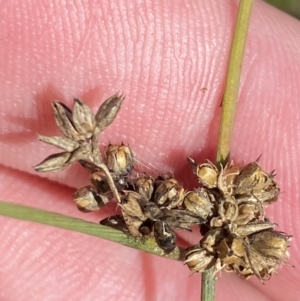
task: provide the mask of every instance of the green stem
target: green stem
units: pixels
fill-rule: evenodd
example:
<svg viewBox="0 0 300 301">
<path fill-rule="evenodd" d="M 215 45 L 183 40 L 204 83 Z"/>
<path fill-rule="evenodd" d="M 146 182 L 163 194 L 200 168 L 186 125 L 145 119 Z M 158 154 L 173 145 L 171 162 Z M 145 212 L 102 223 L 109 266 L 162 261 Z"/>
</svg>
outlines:
<svg viewBox="0 0 300 301">
<path fill-rule="evenodd" d="M 226 83 L 222 106 L 222 112 L 220 124 L 219 136 L 217 152 L 217 162 L 224 164 L 229 160 L 230 155 L 231 139 L 233 130 L 235 114 L 240 82 L 241 71 L 247 35 L 253 2 L 253 0 L 241 0 L 240 2 L 234 34 L 230 56 Z"/>
<path fill-rule="evenodd" d="M 242 65 L 248 29 L 250 21 L 251 12 L 253 4 L 253 0 L 241 0 L 239 6 L 230 56 L 226 84 L 222 105 L 222 109 L 220 126 L 216 161 L 218 165 L 222 163 L 223 167 L 229 160 L 230 156 L 230 152 L 234 123 L 236 107 L 239 89 Z M 216 279 L 213 275 L 213 268 L 210 269 L 202 274 L 202 278 L 201 301 L 211 301 L 215 300 Z"/>
<path fill-rule="evenodd" d="M 176 260 L 182 260 L 182 250 L 177 247 L 169 254 L 165 254 L 157 245 L 153 238 L 147 238 L 137 239 L 118 230 L 95 223 L 64 215 L 39 209 L 29 207 L 18 204 L 9 203 L 0 201 L 0 215 L 4 216 L 38 223 L 70 230 L 94 236 L 118 243 L 135 249 L 141 250 L 154 255 Z"/>
</svg>

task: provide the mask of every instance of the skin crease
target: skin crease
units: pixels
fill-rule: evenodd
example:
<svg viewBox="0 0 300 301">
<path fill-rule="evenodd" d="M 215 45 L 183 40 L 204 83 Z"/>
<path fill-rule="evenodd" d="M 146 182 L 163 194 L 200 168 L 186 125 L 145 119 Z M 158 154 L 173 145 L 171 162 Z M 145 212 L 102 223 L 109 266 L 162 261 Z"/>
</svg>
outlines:
<svg viewBox="0 0 300 301">
<path fill-rule="evenodd" d="M 116 120 L 101 136 L 101 146 L 111 143 L 128 143 L 135 152 L 140 170 L 174 173 L 187 186 L 194 187 L 195 180 L 186 162 L 186 157 L 190 156 L 200 161 L 215 158 L 221 102 L 225 82 L 226 70 L 238 1 L 97 1 L 78 1 L 71 4 L 60 1 L 38 1 L 25 2 L 2 1 L 0 12 L 1 27 L 0 70 L 1 111 L 0 128 L 0 199 L 46 209 L 97 222 L 112 211 L 108 209 L 85 215 L 78 211 L 72 200 L 73 190 L 86 184 L 88 175 L 79 167 L 73 166 L 58 174 L 36 174 L 31 167 L 56 150 L 35 140 L 38 133 L 48 135 L 59 134 L 54 122 L 50 103 L 56 98 L 72 107 L 72 97 L 80 97 L 95 110 L 106 98 L 119 91 L 126 93 L 126 99 Z M 299 300 L 299 239 L 299 152 L 299 122 L 300 22 L 257 0 L 253 10 L 244 62 L 231 156 L 239 163 L 253 161 L 262 154 L 260 163 L 267 172 L 276 168 L 276 178 L 283 192 L 277 203 L 266 210 L 267 216 L 278 224 L 278 229 L 293 235 L 290 264 L 297 267 L 285 266 L 263 286 L 256 278 L 246 282 L 233 274 L 222 273 L 219 277 L 216 300 Z M 200 275 L 192 275 L 182 263 L 153 256 L 93 237 L 36 224 L 0 217 L 1 228 L 0 237 L 0 300 L 199 300 Z M 196 243 L 198 236 L 184 233 L 185 240 Z"/>
</svg>

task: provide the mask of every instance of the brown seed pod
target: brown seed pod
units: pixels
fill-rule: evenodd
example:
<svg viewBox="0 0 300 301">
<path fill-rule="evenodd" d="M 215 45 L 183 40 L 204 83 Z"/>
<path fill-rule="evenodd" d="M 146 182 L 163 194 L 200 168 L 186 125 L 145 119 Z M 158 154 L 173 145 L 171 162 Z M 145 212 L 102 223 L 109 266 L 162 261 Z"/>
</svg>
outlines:
<svg viewBox="0 0 300 301">
<path fill-rule="evenodd" d="M 139 219 L 138 217 L 127 214 L 127 212 L 126 211 L 122 209 L 122 214 L 127 227 L 130 234 L 135 237 L 139 237 L 143 235 L 142 234 L 139 230 L 142 224 L 143 224 L 143 220 Z"/>
<path fill-rule="evenodd" d="M 215 199 L 212 193 L 207 190 L 203 188 L 201 188 L 194 191 L 190 191 L 186 194 L 184 198 L 183 203 L 185 207 L 188 211 L 192 212 L 197 215 L 204 219 L 205 219 L 212 214 L 213 204 L 215 203 Z"/>
<path fill-rule="evenodd" d="M 206 250 L 200 247 L 202 246 L 198 245 L 197 245 L 186 249 L 184 257 L 185 259 L 184 263 L 188 266 L 191 271 L 195 273 L 202 272 L 208 269 L 214 265 L 216 261 L 216 258 L 210 253 Z"/>
<path fill-rule="evenodd" d="M 134 184 L 134 190 L 140 194 L 144 199 L 148 201 L 151 199 L 154 188 L 154 182 L 152 177 L 144 174 L 139 176 L 134 180 L 133 186 Z"/>
<path fill-rule="evenodd" d="M 85 212 L 89 212 L 93 211 L 98 210 L 106 204 L 107 204 L 109 200 L 108 199 L 105 195 L 101 195 L 95 191 L 94 191 L 92 187 L 88 186 L 87 186 L 80 189 L 75 192 L 74 197 L 76 204 L 79 210 Z"/>
<path fill-rule="evenodd" d="M 79 99 L 74 98 L 74 105 L 72 115 L 72 120 L 77 132 L 82 135 L 87 139 L 91 138 L 96 125 L 96 123 L 94 115 L 91 109 L 83 102 Z"/>
<path fill-rule="evenodd" d="M 246 249 L 244 241 L 242 238 L 231 235 L 225 239 L 222 240 L 217 249 L 218 250 L 219 270 L 223 269 L 228 272 L 233 271 L 237 272 L 239 274 L 244 275 L 241 273 L 247 271 L 247 274 L 252 274 L 251 268 L 246 260 Z"/>
<path fill-rule="evenodd" d="M 233 235 L 230 235 L 225 238 L 221 240 L 219 244 L 216 246 L 216 250 L 218 254 L 218 258 L 221 260 L 222 266 L 236 264 L 238 261 L 240 264 L 240 260 L 238 260 L 238 258 L 242 259 L 246 254 L 243 238 L 237 237 Z"/>
<path fill-rule="evenodd" d="M 199 183 L 201 183 L 204 187 L 209 188 L 215 188 L 217 187 L 219 172 L 217 168 L 213 163 L 208 160 L 207 159 L 207 163 L 199 164 L 198 165 L 194 159 L 188 158 L 188 162 L 189 162 L 195 175 L 197 176 Z"/>
<path fill-rule="evenodd" d="M 218 178 L 218 188 L 224 196 L 225 195 L 232 195 L 234 190 L 235 184 L 234 184 L 236 179 L 240 172 L 240 168 L 234 165 L 233 161 L 231 161 L 223 168 L 221 164 L 221 169 Z"/>
<path fill-rule="evenodd" d="M 236 186 L 235 191 L 236 194 L 251 194 L 255 189 L 259 190 L 263 189 L 266 183 L 268 182 L 269 178 L 267 174 L 263 172 L 263 171 L 257 162 L 251 162 L 243 167 L 240 172 L 240 173 L 237 177 L 235 182 Z"/>
<path fill-rule="evenodd" d="M 110 191 L 110 187 L 107 182 L 106 178 L 106 174 L 104 171 L 100 170 L 97 171 L 91 174 L 90 179 L 91 182 L 97 191 L 103 194 L 111 192 Z"/>
<path fill-rule="evenodd" d="M 224 222 L 226 222 L 226 223 L 235 221 L 235 220 L 238 216 L 239 212 L 238 207 L 236 203 L 235 198 L 232 196 L 228 195 L 223 199 L 219 200 L 219 206 L 218 211 L 220 219 Z"/>
<path fill-rule="evenodd" d="M 54 102 L 52 103 L 53 111 L 56 123 L 59 128 L 64 135 L 69 138 L 76 141 L 80 140 L 84 140 L 84 136 L 80 135 L 75 128 L 73 124 L 72 112 L 67 106 L 60 102 Z"/>
<path fill-rule="evenodd" d="M 68 152 L 63 152 L 61 153 L 57 153 L 49 156 L 40 163 L 34 167 L 36 171 L 41 172 L 56 172 L 62 170 L 66 167 L 70 165 L 69 161 L 72 155 L 72 153 Z"/>
<path fill-rule="evenodd" d="M 255 233 L 246 238 L 245 237 L 245 241 L 247 256 L 247 261 L 251 269 L 252 275 L 256 275 L 261 281 L 268 280 L 275 272 L 277 268 L 286 263 L 286 261 L 289 256 L 287 249 L 289 246 L 289 242 L 292 237 L 285 234 L 274 230 L 267 230 L 257 233 Z M 251 273 L 247 273 L 246 277 L 250 277 Z"/>
<path fill-rule="evenodd" d="M 289 242 L 291 241 L 292 236 L 288 235 L 287 234 L 270 229 L 268 230 L 253 234 L 248 237 L 250 246 L 258 252 L 264 256 L 269 257 L 275 258 L 281 260 L 284 258 L 289 257 L 289 254 L 287 250 L 289 246 Z"/>
<path fill-rule="evenodd" d="M 211 219 L 209 225 L 210 228 L 213 229 L 222 227 L 224 225 L 224 221 L 221 217 L 217 216 L 216 216 L 212 218 Z"/>
<path fill-rule="evenodd" d="M 224 238 L 226 238 L 227 234 L 225 229 L 221 228 L 215 228 L 217 229 L 213 229 L 207 232 L 201 240 L 200 243 L 201 247 L 213 254 L 216 253 L 216 249 L 217 247 Z"/>
<path fill-rule="evenodd" d="M 133 167 L 134 163 L 134 159 L 133 154 L 131 150 L 128 146 L 122 145 L 109 145 L 106 151 L 106 163 L 109 170 L 114 174 L 116 178 L 128 175 L 131 171 Z"/>
<path fill-rule="evenodd" d="M 170 252 L 173 251 L 176 246 L 176 243 L 177 239 L 174 230 L 166 223 L 162 221 L 156 221 L 154 224 L 154 235 L 157 245 L 166 252 Z"/>
<path fill-rule="evenodd" d="M 156 180 L 156 184 L 158 183 L 157 187 L 154 194 L 154 201 L 157 205 L 166 207 L 167 209 L 175 208 L 182 205 L 184 194 L 184 189 L 182 186 L 175 178 L 166 176 L 163 176 L 158 178 L 158 180 Z"/>
<path fill-rule="evenodd" d="M 55 136 L 50 137 L 48 136 L 38 135 L 38 140 L 43 142 L 54 146 L 62 149 L 68 152 L 72 152 L 79 147 L 79 143 L 78 142 L 67 137 Z"/>
<path fill-rule="evenodd" d="M 132 217 L 135 217 L 142 221 L 144 221 L 146 218 L 140 206 L 139 201 L 143 198 L 139 194 L 133 191 L 127 190 L 129 191 L 123 191 L 123 195 L 121 197 L 121 203 L 120 205 L 122 209 L 122 212 L 126 212 L 126 214 Z"/>
<path fill-rule="evenodd" d="M 101 132 L 107 127 L 111 124 L 116 117 L 118 113 L 125 98 L 125 96 L 123 95 L 118 95 L 118 93 L 117 93 L 105 100 L 99 108 L 95 116 L 97 132 Z"/>
<path fill-rule="evenodd" d="M 260 203 L 252 204 L 254 203 L 247 203 L 243 204 L 240 204 L 238 207 L 238 215 L 234 222 L 238 225 L 245 225 L 252 221 L 256 220 L 257 219 L 261 216 L 263 216 L 263 209 Z"/>
<path fill-rule="evenodd" d="M 163 213 L 160 209 L 155 203 L 147 201 L 144 199 L 142 198 L 138 200 L 138 202 L 143 213 L 146 217 L 153 221 L 155 221 L 161 219 L 163 215 Z"/>
<path fill-rule="evenodd" d="M 191 231 L 191 226 L 196 225 L 198 225 L 207 221 L 197 215 L 187 210 L 179 209 L 172 209 L 170 210 L 166 208 L 165 207 L 162 211 L 163 215 L 160 220 L 163 221 L 167 224 L 173 228 L 182 229 L 184 230 Z"/>
<path fill-rule="evenodd" d="M 244 237 L 248 236 L 254 233 L 269 229 L 273 229 L 275 226 L 275 224 L 267 221 L 255 221 L 247 224 L 238 226 L 235 223 L 232 227 L 230 232 L 234 233 L 239 236 Z"/>
</svg>

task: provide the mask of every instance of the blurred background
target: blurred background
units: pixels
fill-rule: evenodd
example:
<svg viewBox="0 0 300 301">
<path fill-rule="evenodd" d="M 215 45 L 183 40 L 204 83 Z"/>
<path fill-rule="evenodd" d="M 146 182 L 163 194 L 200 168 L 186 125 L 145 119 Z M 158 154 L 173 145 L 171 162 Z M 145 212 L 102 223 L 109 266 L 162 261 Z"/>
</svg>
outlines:
<svg viewBox="0 0 300 301">
<path fill-rule="evenodd" d="M 289 14 L 300 20 L 300 0 L 263 0 L 266 2 Z"/>
</svg>

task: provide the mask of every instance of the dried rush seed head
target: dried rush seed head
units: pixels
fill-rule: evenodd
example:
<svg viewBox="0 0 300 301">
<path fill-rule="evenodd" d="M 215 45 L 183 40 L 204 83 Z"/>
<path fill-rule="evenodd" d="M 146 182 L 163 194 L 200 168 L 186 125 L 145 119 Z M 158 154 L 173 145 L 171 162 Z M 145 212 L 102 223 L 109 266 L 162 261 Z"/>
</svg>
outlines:
<svg viewBox="0 0 300 301">
<path fill-rule="evenodd" d="M 202 238 L 196 246 L 191 246 L 185 250 L 185 263 L 193 273 L 201 272 L 213 267 L 215 273 L 222 271 L 234 271 L 245 278 L 256 276 L 262 281 L 269 279 L 281 265 L 285 264 L 289 256 L 288 249 L 291 236 L 275 230 L 275 224 L 265 217 L 264 208 L 277 200 L 280 190 L 274 178 L 275 174 L 264 172 L 257 162 L 252 162 L 242 167 L 236 166 L 233 160 L 219 170 L 210 160 L 200 164 L 188 157 L 189 163 L 201 186 L 193 191 L 186 191 L 179 181 L 170 175 L 161 175 L 155 178 L 145 174 L 137 174 L 134 169 L 134 156 L 129 146 L 122 145 L 108 145 L 103 158 L 99 149 L 99 135 L 115 118 L 125 97 L 115 94 L 103 103 L 95 115 L 85 103 L 78 99 L 74 99 L 73 111 L 60 102 L 53 102 L 53 111 L 57 125 L 63 134 L 63 137 L 54 137 L 39 136 L 40 141 L 53 145 L 63 150 L 63 152 L 52 155 L 36 166 L 36 170 L 41 172 L 61 170 L 77 161 L 89 172 L 91 184 L 76 191 L 74 197 L 78 209 L 87 212 L 98 210 L 115 199 L 120 209 L 120 214 L 109 217 L 101 221 L 101 224 L 115 228 L 135 237 L 152 236 L 163 252 L 168 253 L 175 249 L 177 238 L 174 229 L 190 231 L 192 226 L 199 225 Z"/>
<path fill-rule="evenodd" d="M 107 183 L 114 197 L 120 202 L 120 198 L 111 173 L 103 162 L 101 154 L 98 148 L 99 141 L 99 134 L 113 121 L 121 107 L 124 97 L 115 94 L 104 102 L 100 107 L 95 117 L 90 108 L 84 103 L 78 99 L 74 99 L 74 105 L 73 112 L 65 105 L 59 102 L 53 102 L 53 108 L 54 114 L 57 125 L 61 131 L 66 137 L 51 137 L 39 136 L 40 140 L 46 143 L 51 144 L 64 149 L 65 152 L 52 155 L 48 157 L 39 164 L 35 166 L 35 170 L 41 172 L 54 171 L 58 171 L 63 169 L 77 161 L 82 162 L 86 162 L 86 165 L 95 165 L 95 169 L 102 170 L 105 174 Z M 86 211 L 88 211 L 98 206 L 93 206 L 87 205 Z"/>
<path fill-rule="evenodd" d="M 98 144 L 98 134 L 112 122 L 119 110 L 124 97 L 122 96 L 115 95 L 103 103 L 95 118 L 88 106 L 78 99 L 74 99 L 74 108 L 73 112 L 63 104 L 59 102 L 53 102 L 53 108 L 54 114 L 57 125 L 61 131 L 66 137 L 53 137 L 39 136 L 39 139 L 44 142 L 56 146 L 65 150 L 67 152 L 51 155 L 39 164 L 35 166 L 35 170 L 40 172 L 55 171 L 61 170 L 73 163 L 80 160 L 96 163 L 102 162 L 101 154 L 95 155 L 93 142 L 96 138 Z"/>
<path fill-rule="evenodd" d="M 256 275 L 261 281 L 269 279 L 276 269 L 286 262 L 288 255 L 287 250 L 291 236 L 275 230 L 275 224 L 269 221 L 264 214 L 264 206 L 276 201 L 280 191 L 273 174 L 264 172 L 257 162 L 250 163 L 241 168 L 235 166 L 232 161 L 219 171 L 211 162 L 200 164 L 188 158 L 193 170 L 202 186 L 201 191 L 201 202 L 193 195 L 185 197 L 184 203 L 187 208 L 191 206 L 193 212 L 197 211 L 203 215 L 203 208 L 207 208 L 207 222 L 201 225 L 201 231 L 204 235 L 197 245 L 186 249 L 185 256 L 185 262 L 193 272 L 201 272 L 213 266 L 215 274 L 219 271 L 234 271 L 246 278 Z M 201 204 L 200 209 L 194 209 L 196 203 Z"/>
</svg>

